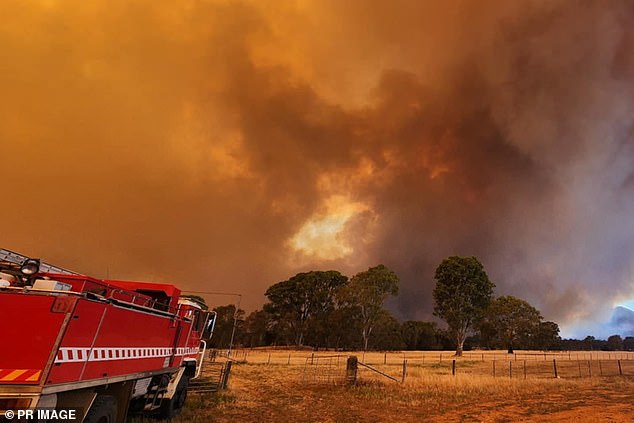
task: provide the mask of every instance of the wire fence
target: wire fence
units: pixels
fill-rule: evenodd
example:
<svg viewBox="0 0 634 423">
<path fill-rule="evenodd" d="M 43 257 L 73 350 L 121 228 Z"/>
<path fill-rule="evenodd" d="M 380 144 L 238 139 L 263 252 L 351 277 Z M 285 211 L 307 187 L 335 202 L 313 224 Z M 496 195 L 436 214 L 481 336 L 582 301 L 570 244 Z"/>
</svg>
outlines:
<svg viewBox="0 0 634 423">
<path fill-rule="evenodd" d="M 401 382 L 431 375 L 462 377 L 472 377 L 485 376 L 497 378 L 524 379 L 609 377 L 614 376 L 634 376 L 634 352 L 582 351 L 558 352 L 518 351 L 511 355 L 501 351 L 479 351 L 465 352 L 462 357 L 455 357 L 454 352 L 414 351 L 388 352 L 362 352 L 336 353 L 325 351 L 245 349 L 231 351 L 230 360 L 245 363 L 278 366 L 290 366 L 301 369 L 302 382 L 309 383 L 346 384 L 347 372 L 347 361 L 350 356 L 358 357 L 357 376 L 360 380 L 389 380 Z M 219 357 L 226 359 L 227 351 L 210 351 L 210 358 Z"/>
<path fill-rule="evenodd" d="M 592 361 L 605 360 L 609 361 L 618 360 L 634 360 L 634 352 L 622 351 L 519 351 L 509 355 L 504 351 L 465 351 L 462 357 L 457 358 L 453 351 L 414 351 L 364 352 L 360 351 L 354 352 L 313 351 L 307 350 L 265 349 L 232 349 L 230 356 L 232 360 L 260 364 L 275 364 L 302 365 L 306 359 L 314 359 L 318 357 L 338 355 L 342 356 L 357 355 L 362 362 L 373 365 L 401 364 L 404 359 L 411 363 L 420 363 L 424 364 L 435 363 L 451 363 L 452 360 L 457 359 L 462 362 L 469 361 L 473 362 L 510 361 L 551 361 L 554 359 L 558 361 Z M 210 356 L 227 357 L 227 350 L 209 350 Z"/>
</svg>

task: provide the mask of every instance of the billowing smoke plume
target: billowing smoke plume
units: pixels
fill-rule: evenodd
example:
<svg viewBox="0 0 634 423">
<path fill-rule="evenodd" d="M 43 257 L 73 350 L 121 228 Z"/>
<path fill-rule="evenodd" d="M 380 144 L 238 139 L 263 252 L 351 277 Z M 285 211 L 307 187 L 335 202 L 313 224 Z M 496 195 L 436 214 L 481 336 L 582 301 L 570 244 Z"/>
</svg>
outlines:
<svg viewBox="0 0 634 423">
<path fill-rule="evenodd" d="M 383 262 L 402 276 L 402 293 L 392 307 L 403 318 L 430 318 L 434 268 L 447 255 L 477 255 L 502 294 L 518 295 L 539 307 L 546 318 L 571 327 L 584 321 L 607 320 L 614 302 L 633 297 L 634 207 L 634 9 L 629 2 L 327 1 L 278 2 L 236 1 L 56 2 L 3 1 L 0 28 L 0 147 L 3 194 L 1 246 L 44 257 L 59 264 L 99 276 L 175 281 L 187 289 L 242 292 L 246 308 L 259 307 L 266 286 L 310 268 L 335 268 L 352 273 Z"/>
</svg>

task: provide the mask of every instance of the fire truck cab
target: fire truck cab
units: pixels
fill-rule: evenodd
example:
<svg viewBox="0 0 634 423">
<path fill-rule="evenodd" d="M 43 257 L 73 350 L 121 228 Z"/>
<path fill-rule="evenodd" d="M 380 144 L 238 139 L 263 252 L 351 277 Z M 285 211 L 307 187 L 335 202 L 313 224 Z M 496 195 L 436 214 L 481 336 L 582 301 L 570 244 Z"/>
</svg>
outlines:
<svg viewBox="0 0 634 423">
<path fill-rule="evenodd" d="M 129 413 L 169 418 L 176 416 L 184 406 L 189 380 L 200 374 L 207 339 L 211 336 L 216 314 L 204 310 L 198 302 L 182 297 L 179 289 L 173 285 L 152 283 L 96 279 L 41 262 L 0 248 L 0 340 L 0 416 L 7 410 L 58 410 L 75 409 L 82 422 L 124 422 Z"/>
</svg>

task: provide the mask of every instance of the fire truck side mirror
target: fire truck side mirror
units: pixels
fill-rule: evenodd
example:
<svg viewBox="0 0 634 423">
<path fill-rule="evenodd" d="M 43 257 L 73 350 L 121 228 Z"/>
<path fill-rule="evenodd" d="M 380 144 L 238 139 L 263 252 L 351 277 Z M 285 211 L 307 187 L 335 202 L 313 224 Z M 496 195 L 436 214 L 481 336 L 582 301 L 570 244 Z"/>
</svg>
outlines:
<svg viewBox="0 0 634 423">
<path fill-rule="evenodd" d="M 217 315 L 218 314 L 214 311 L 210 311 L 212 312 L 208 312 L 207 320 L 207 324 L 205 325 L 205 329 L 203 333 L 203 337 L 204 339 L 208 339 L 212 337 L 215 326 Z"/>
</svg>

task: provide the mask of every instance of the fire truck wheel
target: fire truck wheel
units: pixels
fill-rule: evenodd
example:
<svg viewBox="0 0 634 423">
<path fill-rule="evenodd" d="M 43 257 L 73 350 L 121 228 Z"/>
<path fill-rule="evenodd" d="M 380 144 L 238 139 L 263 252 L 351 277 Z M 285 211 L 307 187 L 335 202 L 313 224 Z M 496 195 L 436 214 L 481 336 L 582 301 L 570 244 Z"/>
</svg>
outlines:
<svg viewBox="0 0 634 423">
<path fill-rule="evenodd" d="M 173 396 L 170 400 L 164 402 L 161 406 L 160 413 L 160 417 L 164 419 L 170 419 L 175 417 L 179 415 L 185 403 L 187 395 L 187 390 L 189 379 L 187 376 L 183 375 L 180 380 Z"/>
<path fill-rule="evenodd" d="M 97 395 L 91 407 L 84 420 L 84 423 L 112 423 L 116 422 L 117 416 L 117 404 L 116 400 L 113 396 L 105 395 Z"/>
</svg>

